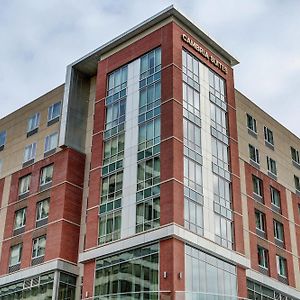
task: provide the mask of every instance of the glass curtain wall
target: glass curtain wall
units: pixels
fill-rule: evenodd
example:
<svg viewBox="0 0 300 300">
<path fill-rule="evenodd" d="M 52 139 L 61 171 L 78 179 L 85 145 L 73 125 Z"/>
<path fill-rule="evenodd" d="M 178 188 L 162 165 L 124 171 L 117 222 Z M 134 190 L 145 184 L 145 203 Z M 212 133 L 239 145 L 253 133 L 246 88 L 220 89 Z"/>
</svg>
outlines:
<svg viewBox="0 0 300 300">
<path fill-rule="evenodd" d="M 184 211 L 185 227 L 194 232 L 200 235 L 203 235 L 203 193 L 202 170 L 201 130 L 200 107 L 200 82 L 199 61 L 189 53 L 183 50 L 182 55 L 183 81 L 183 126 L 184 148 Z"/>
<path fill-rule="evenodd" d="M 123 169 L 124 149 L 126 100 L 127 92 L 127 85 L 128 67 L 124 66 L 116 70 L 108 75 L 107 94 L 105 101 L 106 110 L 103 152 L 101 197 L 99 213 L 99 233 L 98 244 L 102 244 L 108 242 L 119 239 L 121 231 L 121 218 L 122 196 L 123 174 Z"/>
<path fill-rule="evenodd" d="M 185 277 L 186 290 L 185 299 L 188 300 L 199 300 L 206 299 L 204 300 L 221 299 L 237 299 L 237 282 L 236 267 L 222 260 L 190 246 L 186 244 L 185 249 L 186 279 Z M 227 298 L 223 296 L 229 296 Z"/>
<path fill-rule="evenodd" d="M 136 232 L 140 232 L 160 226 L 160 131 L 161 127 L 160 116 L 161 92 L 161 49 L 157 48 L 141 57 L 140 62 L 139 100 L 139 114 L 138 118 L 139 134 L 138 132 L 137 175 L 136 214 Z"/>
<path fill-rule="evenodd" d="M 112 256 L 97 260 L 96 263 L 95 286 L 95 299 L 117 300 L 122 299 L 158 299 L 159 281 L 158 283 L 159 273 L 159 244 L 150 245 L 138 248 Z"/>
</svg>

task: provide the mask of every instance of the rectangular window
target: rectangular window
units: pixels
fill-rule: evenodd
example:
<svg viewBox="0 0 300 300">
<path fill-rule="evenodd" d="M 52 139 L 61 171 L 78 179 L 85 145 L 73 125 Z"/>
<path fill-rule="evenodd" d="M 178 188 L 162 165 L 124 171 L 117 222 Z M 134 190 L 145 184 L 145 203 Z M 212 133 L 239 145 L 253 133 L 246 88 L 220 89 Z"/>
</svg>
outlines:
<svg viewBox="0 0 300 300">
<path fill-rule="evenodd" d="M 259 196 L 262 197 L 263 197 L 263 184 L 262 180 L 257 177 L 253 175 L 252 176 L 253 189 L 253 193 L 254 193 Z"/>
<path fill-rule="evenodd" d="M 265 221 L 266 223 L 265 218 L 265 214 L 260 211 L 256 210 L 255 211 L 256 228 L 256 229 L 261 231 L 265 233 L 266 230 Z"/>
<path fill-rule="evenodd" d="M 146 201 L 140 202 L 137 203 L 136 210 L 136 232 L 140 232 L 148 230 L 159 226 L 160 224 L 160 198 L 153 198 L 155 199 L 150 199 Z"/>
<path fill-rule="evenodd" d="M 23 162 L 27 162 L 35 159 L 36 153 L 36 144 L 37 146 L 36 142 L 35 142 L 31 144 L 26 146 L 25 149 L 24 154 L 24 158 Z"/>
<path fill-rule="evenodd" d="M 45 255 L 46 240 L 46 236 L 41 236 L 33 240 L 33 247 L 32 254 L 32 258 L 35 258 L 40 257 Z"/>
<path fill-rule="evenodd" d="M 196 233 L 200 235 L 203 235 L 203 205 L 202 201 L 201 204 L 185 196 L 184 199 L 184 215 L 185 227 L 187 228 L 191 231 Z"/>
<path fill-rule="evenodd" d="M 295 163 L 300 164 L 300 160 L 299 151 L 292 147 L 291 148 L 291 155 L 292 159 Z"/>
<path fill-rule="evenodd" d="M 31 132 L 39 127 L 40 117 L 40 113 L 38 112 L 36 113 L 29 118 L 27 124 L 27 131 L 28 133 Z"/>
<path fill-rule="evenodd" d="M 225 102 L 225 83 L 224 79 L 223 79 L 215 73 L 209 69 L 209 90 L 210 100 L 220 106 L 223 107 L 219 101 L 224 102 Z"/>
<path fill-rule="evenodd" d="M 24 227 L 26 223 L 26 208 L 23 208 L 19 210 L 15 212 L 15 213 L 14 230 Z"/>
<path fill-rule="evenodd" d="M 257 133 L 257 124 L 256 119 L 251 116 L 251 115 L 247 113 L 247 125 L 248 129 L 249 129 L 254 132 Z"/>
<path fill-rule="evenodd" d="M 160 180 L 160 159 L 159 157 L 156 157 L 143 161 L 138 164 L 137 175 L 137 200 L 141 200 L 149 197 L 152 196 L 158 195 L 160 192 L 159 186 Z"/>
<path fill-rule="evenodd" d="M 195 161 L 185 156 L 184 159 L 184 185 L 201 194 L 203 193 L 202 171 L 202 166 Z"/>
<path fill-rule="evenodd" d="M 294 181 L 296 190 L 300 192 L 300 181 L 299 176 L 298 178 L 295 174 L 294 176 Z"/>
<path fill-rule="evenodd" d="M 61 102 L 59 102 L 52 104 L 48 109 L 48 122 L 53 120 L 59 117 L 61 112 Z"/>
<path fill-rule="evenodd" d="M 282 276 L 283 277 L 287 277 L 287 266 L 286 259 L 278 255 L 276 255 L 276 259 L 277 269 L 278 275 Z"/>
<path fill-rule="evenodd" d="M 22 195 L 28 193 L 30 189 L 31 175 L 30 173 L 29 175 L 23 176 L 23 177 L 19 179 L 19 195 Z"/>
<path fill-rule="evenodd" d="M 211 119 L 213 128 L 214 128 L 219 132 L 224 133 L 222 134 L 227 135 L 227 116 L 226 111 L 225 111 L 218 106 L 212 103 L 211 102 L 210 108 L 211 106 Z"/>
<path fill-rule="evenodd" d="M 98 244 L 101 244 L 120 239 L 121 229 L 121 212 L 119 209 L 118 211 L 114 211 L 100 216 L 99 227 L 99 235 Z"/>
<path fill-rule="evenodd" d="M 249 155 L 251 160 L 258 164 L 260 163 L 259 157 L 259 153 L 258 149 L 253 146 L 254 145 L 249 144 Z"/>
<path fill-rule="evenodd" d="M 6 143 L 6 138 L 7 134 L 6 131 L 2 131 L 1 133 L 0 131 L 0 149 L 1 151 L 4 147 Z"/>
<path fill-rule="evenodd" d="M 50 151 L 56 149 L 56 148 L 58 144 L 58 133 L 56 132 L 54 133 L 53 133 L 45 137 L 45 141 L 44 150 L 45 153 Z"/>
<path fill-rule="evenodd" d="M 215 214 L 214 219 L 215 217 L 215 234 L 216 242 L 224 247 L 231 249 L 232 249 L 233 242 L 232 225 L 232 221 L 218 214 Z"/>
<path fill-rule="evenodd" d="M 278 240 L 282 242 L 284 242 L 284 229 L 283 224 L 277 221 L 278 220 L 273 220 L 274 232 L 274 237 Z"/>
<path fill-rule="evenodd" d="M 10 256 L 9 266 L 12 266 L 17 265 L 21 263 L 22 249 L 22 243 L 16 245 L 11 247 Z"/>
<path fill-rule="evenodd" d="M 101 204 L 112 201 L 118 199 L 122 197 L 123 174 L 123 171 L 116 173 L 102 179 L 102 187 L 101 200 Z"/>
<path fill-rule="evenodd" d="M 48 218 L 49 212 L 49 207 L 50 201 L 48 198 L 37 203 L 36 212 L 36 221 L 39 221 Z"/>
<path fill-rule="evenodd" d="M 213 137 L 211 138 L 212 142 L 212 152 L 213 164 L 214 164 L 220 167 L 224 170 L 229 171 L 229 163 L 228 146 L 222 142 L 217 139 Z"/>
<path fill-rule="evenodd" d="M 40 186 L 45 185 L 52 182 L 53 172 L 53 164 L 42 168 L 41 170 L 40 179 Z"/>
<path fill-rule="evenodd" d="M 258 254 L 258 262 L 259 266 L 263 268 L 268 269 L 269 264 L 268 257 L 268 250 L 262 247 L 258 246 L 257 250 Z"/>
<path fill-rule="evenodd" d="M 267 156 L 267 163 L 268 171 L 274 175 L 277 175 L 277 170 L 276 161 L 273 159 Z"/>
<path fill-rule="evenodd" d="M 264 133 L 265 141 L 270 144 L 274 146 L 274 142 L 273 133 L 268 127 L 264 126 Z"/>
<path fill-rule="evenodd" d="M 196 90 L 192 87 L 184 82 L 183 85 L 183 107 L 189 111 L 191 113 L 195 115 L 200 115 L 200 94 L 198 90 Z"/>
<path fill-rule="evenodd" d="M 270 187 L 271 201 L 272 204 L 279 208 L 281 207 L 281 205 L 280 192 L 276 189 L 274 187 Z"/>
</svg>

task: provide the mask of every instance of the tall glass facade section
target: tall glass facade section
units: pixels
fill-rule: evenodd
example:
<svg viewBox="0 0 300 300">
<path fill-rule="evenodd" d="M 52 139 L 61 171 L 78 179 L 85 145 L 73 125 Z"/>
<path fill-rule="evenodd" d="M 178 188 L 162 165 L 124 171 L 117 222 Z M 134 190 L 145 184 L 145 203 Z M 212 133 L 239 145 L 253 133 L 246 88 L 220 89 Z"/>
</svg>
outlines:
<svg viewBox="0 0 300 300">
<path fill-rule="evenodd" d="M 232 222 L 233 218 L 231 208 L 231 181 L 229 155 L 229 144 L 227 122 L 227 109 L 225 83 L 223 79 L 212 71 L 209 69 L 209 93 L 211 116 L 211 132 L 212 158 L 213 184 L 215 223 L 215 241 L 222 246 L 232 249 L 233 243 Z"/>
<path fill-rule="evenodd" d="M 105 299 L 109 300 L 116 299 L 158 299 L 159 281 L 159 245 L 157 244 L 150 245 L 138 248 L 112 256 L 106 258 L 100 259 L 96 261 L 95 288 L 95 295 L 94 299 Z"/>
<path fill-rule="evenodd" d="M 107 96 L 105 100 L 106 111 L 103 152 L 102 171 L 101 199 L 99 213 L 99 234 L 98 243 L 101 244 L 119 239 L 121 231 L 121 218 L 122 196 L 123 174 L 124 144 L 125 146 L 125 120 L 126 108 L 127 86 L 128 67 L 125 66 L 116 70 L 108 75 L 107 92 Z"/>
<path fill-rule="evenodd" d="M 161 90 L 161 49 L 159 48 L 146 54 L 140 58 L 139 104 L 138 124 L 139 128 L 138 134 L 137 173 L 136 216 L 136 232 L 141 232 L 159 226 L 160 222 L 160 127 L 161 129 L 160 118 Z"/>
<path fill-rule="evenodd" d="M 184 149 L 184 211 L 185 227 L 198 234 L 203 235 L 203 191 L 202 168 L 201 133 L 200 104 L 200 83 L 199 61 L 185 50 L 182 54 L 183 82 L 183 127 Z"/>
<path fill-rule="evenodd" d="M 185 249 L 185 275 L 186 273 L 185 282 L 185 286 L 186 290 L 185 297 L 186 300 L 219 299 L 237 299 L 237 282 L 236 267 L 222 260 L 190 246 L 186 244 Z M 225 295 L 229 298 L 224 297 Z"/>
</svg>

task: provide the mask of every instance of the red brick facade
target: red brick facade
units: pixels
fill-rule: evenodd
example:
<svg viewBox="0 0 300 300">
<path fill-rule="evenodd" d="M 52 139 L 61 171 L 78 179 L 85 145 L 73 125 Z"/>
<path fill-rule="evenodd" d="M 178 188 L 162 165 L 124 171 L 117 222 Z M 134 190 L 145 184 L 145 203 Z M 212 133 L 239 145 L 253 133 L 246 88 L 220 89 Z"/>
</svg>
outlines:
<svg viewBox="0 0 300 300">
<path fill-rule="evenodd" d="M 34 239 L 39 236 L 46 235 L 46 249 L 44 261 L 60 258 L 76 264 L 78 257 L 78 251 L 80 223 L 82 196 L 85 156 L 71 149 L 65 149 L 61 151 L 13 174 L 11 184 L 9 200 L 9 204 L 7 208 L 6 223 L 4 233 L 4 237 L 0 267 L 0 274 L 4 274 L 8 272 L 8 265 L 11 246 L 21 243 L 23 244 L 21 268 L 25 268 L 31 266 L 32 244 Z M 50 206 L 47 226 L 36 228 L 36 205 L 39 201 L 50 198 Z M 44 167 L 51 164 L 54 166 L 52 183 L 48 190 L 39 191 L 40 170 Z M 26 219 L 25 232 L 19 235 L 13 236 L 14 219 L 15 212 L 26 206 Z M 18 200 L 18 184 L 21 177 L 31 173 L 31 182 L 29 195 L 23 199 Z"/>
</svg>

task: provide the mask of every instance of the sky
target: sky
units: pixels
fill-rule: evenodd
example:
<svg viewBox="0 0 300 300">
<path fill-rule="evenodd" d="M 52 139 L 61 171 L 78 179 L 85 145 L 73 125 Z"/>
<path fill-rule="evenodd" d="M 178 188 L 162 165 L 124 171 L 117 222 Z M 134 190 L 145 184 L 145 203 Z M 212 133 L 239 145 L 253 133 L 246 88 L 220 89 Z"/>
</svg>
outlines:
<svg viewBox="0 0 300 300">
<path fill-rule="evenodd" d="M 65 82 L 66 66 L 71 63 L 172 4 L 200 28 L 241 62 L 235 68 L 235 87 L 300 138 L 299 118 L 300 114 L 300 0 L 153 0 L 149 1 L 135 0 L 83 0 L 46 0 L 42 1 L 32 0 L 0 0 L 1 7 L 0 17 L 0 118 L 1 118 Z"/>
</svg>

